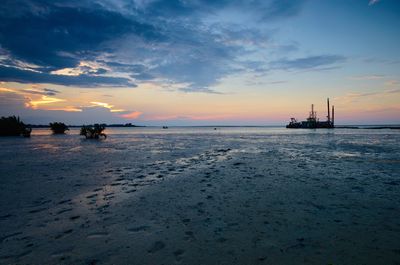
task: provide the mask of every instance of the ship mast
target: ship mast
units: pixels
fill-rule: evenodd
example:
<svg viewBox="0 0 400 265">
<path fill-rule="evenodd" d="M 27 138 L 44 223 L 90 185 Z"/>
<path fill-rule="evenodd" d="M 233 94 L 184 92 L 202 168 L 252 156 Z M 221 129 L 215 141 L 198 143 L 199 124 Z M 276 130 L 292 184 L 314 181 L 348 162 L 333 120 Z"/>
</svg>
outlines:
<svg viewBox="0 0 400 265">
<path fill-rule="evenodd" d="M 316 120 L 316 112 L 314 110 L 314 104 L 312 104 L 311 107 L 311 111 L 309 117 L 311 119 Z"/>
<path fill-rule="evenodd" d="M 328 123 L 330 123 L 330 109 L 329 98 L 327 98 L 327 108 L 328 112 L 327 119 Z"/>
</svg>

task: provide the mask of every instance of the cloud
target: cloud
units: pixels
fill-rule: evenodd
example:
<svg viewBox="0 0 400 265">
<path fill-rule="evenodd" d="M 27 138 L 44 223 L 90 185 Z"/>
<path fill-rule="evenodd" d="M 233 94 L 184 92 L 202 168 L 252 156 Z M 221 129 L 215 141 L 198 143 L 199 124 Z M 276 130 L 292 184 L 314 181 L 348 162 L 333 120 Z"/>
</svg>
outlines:
<svg viewBox="0 0 400 265">
<path fill-rule="evenodd" d="M 400 83 L 398 80 L 389 80 L 385 82 L 385 85 L 388 86 L 398 86 Z"/>
<path fill-rule="evenodd" d="M 344 95 L 345 96 L 336 97 L 335 100 L 341 102 L 342 106 L 344 104 L 348 104 L 354 102 L 355 102 L 363 98 L 380 97 L 392 97 L 394 93 L 395 94 L 400 94 L 400 88 L 395 88 L 391 89 L 387 89 L 382 91 L 360 92 L 351 92 Z"/>
<path fill-rule="evenodd" d="M 221 0 L 217 1 L 207 0 L 188 1 L 176 0 L 169 0 L 135 1 L 117 0 L 115 5 L 111 5 L 106 1 L 102 1 L 103 4 L 114 10 L 120 11 L 133 10 L 156 19 L 160 18 L 163 19 L 172 17 L 176 19 L 191 17 L 197 18 L 207 15 L 216 15 L 220 16 L 221 12 L 234 10 L 248 13 L 260 20 L 265 20 L 269 21 L 282 18 L 290 17 L 296 15 L 300 12 L 301 8 L 305 1 L 301 0 Z"/>
<path fill-rule="evenodd" d="M 332 69 L 336 65 L 345 61 L 346 59 L 345 57 L 337 55 L 320 55 L 316 56 L 311 56 L 302 58 L 292 59 L 286 59 L 286 58 L 274 61 L 270 63 L 270 64 L 273 69 L 284 70 L 308 70 L 312 69 L 321 70 Z"/>
<path fill-rule="evenodd" d="M 146 23 L 127 18 L 122 14 L 105 9 L 96 4 L 81 4 L 76 1 L 71 1 L 67 4 L 60 1 L 43 1 L 37 2 L 16 0 L 3 3 L 3 10 L 14 10 L 10 13 L 5 11 L 0 13 L 0 49 L 3 56 L 0 65 L 0 80 L 27 83 L 49 83 L 70 86 L 94 87 L 99 86 L 132 86 L 132 82 L 128 78 L 105 76 L 100 76 L 108 71 L 102 67 L 92 71 L 86 67 L 80 67 L 80 74 L 75 77 L 69 77 L 65 74 L 55 74 L 59 70 L 78 67 L 82 60 L 91 61 L 103 54 L 112 52 L 112 47 L 104 44 L 108 41 L 113 41 L 128 33 L 134 33 L 147 40 L 154 38 L 156 34 L 151 26 Z M 25 67 L 20 68 L 22 61 Z"/>
<path fill-rule="evenodd" d="M 121 77 L 97 76 L 82 74 L 76 76 L 70 75 L 62 75 L 52 74 L 41 72 L 37 72 L 29 70 L 24 70 L 13 67 L 0 66 L 0 80 L 9 82 L 30 83 L 45 83 L 68 86 L 89 87 L 107 86 L 114 87 L 137 87 L 130 79 Z"/>
<path fill-rule="evenodd" d="M 276 81 L 264 82 L 267 84 L 279 84 L 286 83 L 289 81 L 280 80 L 282 81 Z"/>
<path fill-rule="evenodd" d="M 33 94 L 49 96 L 54 96 L 60 93 L 59 91 L 52 89 L 45 88 L 41 89 L 37 88 L 30 88 L 28 89 L 22 89 L 21 92 L 28 94 Z"/>
<path fill-rule="evenodd" d="M 179 90 L 185 92 L 189 93 L 194 92 L 199 92 L 212 94 L 216 94 L 220 95 L 223 94 L 223 93 L 213 90 L 207 87 L 196 87 L 192 85 L 190 86 L 188 86 L 180 88 Z"/>
<path fill-rule="evenodd" d="M 115 107 L 115 106 L 108 103 L 100 102 L 89 102 L 94 105 L 91 106 L 97 106 L 109 109 L 112 112 L 122 112 L 126 110 L 113 108 Z"/>
<path fill-rule="evenodd" d="M 350 79 L 357 80 L 374 80 L 383 79 L 386 77 L 383 75 L 373 74 L 375 75 L 366 75 L 356 76 L 350 77 Z"/>
<path fill-rule="evenodd" d="M 379 0 L 370 0 L 368 4 L 370 6 L 377 4 L 377 3 L 381 1 Z"/>
<path fill-rule="evenodd" d="M 38 93 L 33 93 L 28 89 L 17 89 L 0 87 L 0 113 L 3 115 L 19 115 L 25 121 L 32 123 L 38 123 L 45 124 L 53 121 L 58 120 L 72 124 L 80 124 L 84 123 L 89 124 L 93 123 L 94 116 L 96 122 L 107 122 L 120 123 L 127 119 L 137 119 L 143 112 L 118 109 L 109 103 L 99 102 L 92 102 L 89 104 L 83 104 L 84 106 L 74 106 L 66 100 L 60 98 L 52 97 Z"/>
<path fill-rule="evenodd" d="M 79 5 L 74 5 L 72 1 L 70 5 L 57 5 L 57 1 L 42 1 L 38 2 L 24 1 L 6 1 L 5 5 L 11 9 L 13 6 L 16 10 L 22 5 L 29 3 L 35 7 L 31 11 L 27 11 L 19 17 L 11 16 L 3 14 L 0 29 L 0 41 L 3 48 L 11 52 L 15 58 L 45 67 L 56 69 L 76 66 L 82 57 L 88 58 L 96 56 L 96 52 L 103 51 L 101 44 L 108 40 L 112 40 L 119 37 L 128 32 L 135 32 L 144 37 L 152 35 L 152 26 L 133 20 L 127 18 L 121 14 L 107 10 L 95 4 L 87 7 Z M 43 11 L 38 14 L 35 10 L 42 9 Z"/>
<path fill-rule="evenodd" d="M 385 94 L 396 94 L 400 93 L 400 88 L 398 89 L 391 89 L 385 90 Z"/>
<path fill-rule="evenodd" d="M 101 65 L 95 62 L 85 61 L 81 61 L 78 63 L 80 64 L 75 67 L 68 68 L 64 68 L 57 70 L 51 71 L 50 74 L 76 76 L 84 74 L 87 75 L 100 75 L 104 74 L 108 72 L 107 69 L 101 68 Z"/>
<path fill-rule="evenodd" d="M 0 15 L 0 53 L 0 81 L 11 81 L 23 83 L 45 83 L 69 86 L 88 87 L 106 86 L 115 87 L 135 87 L 137 83 L 153 82 L 162 85 L 169 83 L 186 85 L 179 90 L 186 92 L 217 93 L 213 88 L 223 78 L 241 71 L 246 67 L 239 58 L 254 53 L 256 49 L 274 48 L 267 45 L 270 41 L 272 33 L 256 25 L 262 23 L 266 24 L 273 20 L 285 19 L 298 15 L 305 1 L 293 0 L 212 1 L 208 0 L 189 1 L 171 0 L 134 1 L 122 0 L 106 1 L 100 0 L 92 1 L 84 0 L 76 1 L 44 0 L 40 1 L 16 0 L 4 2 Z M 241 16 L 250 17 L 255 23 L 248 27 L 240 23 Z M 238 15 L 231 16 L 232 12 Z"/>
<path fill-rule="evenodd" d="M 45 110 L 52 111 L 56 111 L 73 112 L 82 112 L 82 109 L 78 107 L 72 106 L 64 106 L 66 107 L 53 108 L 49 108 Z"/>
<path fill-rule="evenodd" d="M 34 109 L 38 108 L 41 105 L 43 105 L 55 103 L 64 101 L 66 100 L 62 99 L 51 97 L 44 95 L 39 99 L 37 100 L 29 100 L 31 101 L 27 103 L 27 106 Z"/>
<path fill-rule="evenodd" d="M 132 111 L 134 112 L 130 112 L 125 114 L 120 115 L 120 117 L 127 119 L 136 119 L 144 113 L 137 111 Z"/>
<path fill-rule="evenodd" d="M 34 87 L 26 89 L 18 89 L 6 88 L 0 87 L 0 94 L 5 102 L 7 97 L 11 99 L 19 98 L 19 101 L 23 103 L 25 109 L 26 108 L 37 109 L 41 107 L 41 105 L 50 105 L 54 103 L 60 102 L 64 102 L 64 99 L 57 98 L 53 96 L 59 93 L 57 90 L 49 89 L 46 88 L 42 89 Z"/>
<path fill-rule="evenodd" d="M 300 11 L 304 1 L 298 0 L 275 0 L 277 1 L 273 1 L 270 5 L 263 9 L 260 11 L 264 12 L 263 19 L 266 20 L 276 19 L 284 17 L 289 17 L 297 15 Z"/>
<path fill-rule="evenodd" d="M 2 88 L 0 88 L 0 110 L 1 116 L 6 115 L 4 116 L 11 115 L 17 115 L 19 114 L 21 110 L 25 108 L 25 104 L 27 100 L 23 95 L 15 93 L 11 90 Z"/>
</svg>

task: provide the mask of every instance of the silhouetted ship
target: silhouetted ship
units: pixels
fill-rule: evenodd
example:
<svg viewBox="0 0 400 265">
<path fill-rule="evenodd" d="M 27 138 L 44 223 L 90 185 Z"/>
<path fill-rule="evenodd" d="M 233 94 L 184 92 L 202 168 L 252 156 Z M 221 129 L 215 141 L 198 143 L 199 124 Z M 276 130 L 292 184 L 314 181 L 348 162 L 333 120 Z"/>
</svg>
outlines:
<svg viewBox="0 0 400 265">
<path fill-rule="evenodd" d="M 317 117 L 316 112 L 314 111 L 314 107 L 313 103 L 311 106 L 311 110 L 309 114 L 309 116 L 306 121 L 304 121 L 298 122 L 295 118 L 291 118 L 291 119 L 290 123 L 285 127 L 288 128 L 313 128 L 311 129 L 320 128 L 334 128 L 334 106 L 332 106 L 332 115 L 331 117 L 330 112 L 329 97 L 327 100 L 327 109 L 328 113 L 326 121 L 320 121 Z"/>
</svg>

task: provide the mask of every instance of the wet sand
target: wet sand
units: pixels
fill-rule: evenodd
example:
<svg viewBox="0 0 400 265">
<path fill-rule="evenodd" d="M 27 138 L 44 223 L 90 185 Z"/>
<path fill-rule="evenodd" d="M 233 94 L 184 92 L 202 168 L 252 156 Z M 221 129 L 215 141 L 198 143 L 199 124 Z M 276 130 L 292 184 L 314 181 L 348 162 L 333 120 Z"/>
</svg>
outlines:
<svg viewBox="0 0 400 265">
<path fill-rule="evenodd" d="M 43 135 L 30 138 L 2 138 L 0 156 L 0 264 L 400 264 L 400 133 L 387 131 L 355 133 L 341 131 L 316 133 L 299 131 L 294 133 L 235 133 L 213 132 L 203 133 L 166 133 L 110 135 L 107 140 L 97 141 L 84 140 L 75 135 L 57 136 Z"/>
</svg>

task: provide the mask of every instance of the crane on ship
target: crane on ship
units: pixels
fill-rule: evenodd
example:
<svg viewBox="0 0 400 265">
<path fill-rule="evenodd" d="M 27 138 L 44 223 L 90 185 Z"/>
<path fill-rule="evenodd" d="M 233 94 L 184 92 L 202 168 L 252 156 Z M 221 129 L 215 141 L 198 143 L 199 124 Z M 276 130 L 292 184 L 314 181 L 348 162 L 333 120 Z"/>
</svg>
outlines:
<svg viewBox="0 0 400 265">
<path fill-rule="evenodd" d="M 319 121 L 318 116 L 317 118 L 317 113 L 314 109 L 314 104 L 311 104 L 311 110 L 308 117 L 305 121 L 298 122 L 296 118 L 291 118 L 289 124 L 285 127 L 288 128 L 309 128 L 313 129 L 318 128 L 334 128 L 334 106 L 332 106 L 332 115 L 331 117 L 330 109 L 330 105 L 329 98 L 327 98 L 327 120 L 325 121 Z"/>
</svg>

